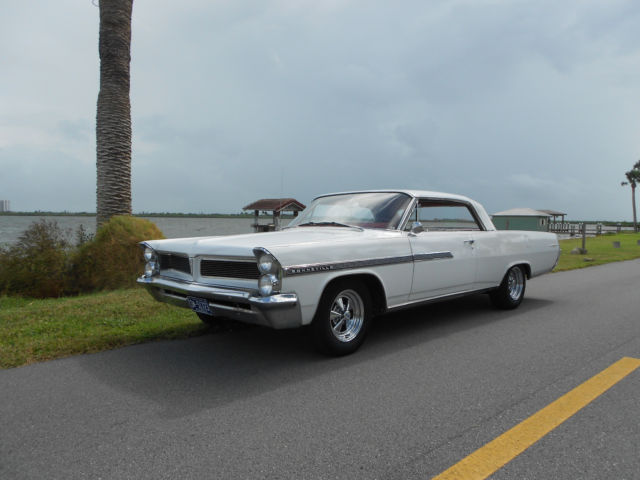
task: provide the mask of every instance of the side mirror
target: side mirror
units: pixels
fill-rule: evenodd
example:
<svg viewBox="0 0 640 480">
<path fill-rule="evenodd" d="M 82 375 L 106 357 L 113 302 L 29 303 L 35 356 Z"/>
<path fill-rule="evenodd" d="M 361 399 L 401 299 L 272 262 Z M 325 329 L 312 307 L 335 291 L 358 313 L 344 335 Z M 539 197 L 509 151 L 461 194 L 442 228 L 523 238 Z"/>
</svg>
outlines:
<svg viewBox="0 0 640 480">
<path fill-rule="evenodd" d="M 410 232 L 414 234 L 416 234 L 420 233 L 424 231 L 424 229 L 422 225 L 419 221 L 416 221 L 412 223 L 412 224 Z"/>
</svg>

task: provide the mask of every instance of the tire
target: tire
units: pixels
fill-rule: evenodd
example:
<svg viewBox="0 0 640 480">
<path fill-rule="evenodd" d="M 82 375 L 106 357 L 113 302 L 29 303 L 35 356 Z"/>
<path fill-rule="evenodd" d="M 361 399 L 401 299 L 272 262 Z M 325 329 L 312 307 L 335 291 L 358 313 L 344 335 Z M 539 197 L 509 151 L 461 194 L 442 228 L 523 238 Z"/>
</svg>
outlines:
<svg viewBox="0 0 640 480">
<path fill-rule="evenodd" d="M 493 305 L 498 308 L 507 310 L 517 308 L 523 300 L 526 286 L 526 275 L 522 266 L 514 266 L 508 270 L 500 285 L 497 289 L 490 292 L 489 296 Z"/>
<path fill-rule="evenodd" d="M 362 344 L 366 335 L 370 321 L 372 303 L 369 291 L 361 282 L 354 280 L 344 280 L 329 285 L 322 296 L 311 326 L 311 331 L 316 348 L 321 352 L 333 356 L 341 356 L 350 354 L 356 351 Z"/>
</svg>

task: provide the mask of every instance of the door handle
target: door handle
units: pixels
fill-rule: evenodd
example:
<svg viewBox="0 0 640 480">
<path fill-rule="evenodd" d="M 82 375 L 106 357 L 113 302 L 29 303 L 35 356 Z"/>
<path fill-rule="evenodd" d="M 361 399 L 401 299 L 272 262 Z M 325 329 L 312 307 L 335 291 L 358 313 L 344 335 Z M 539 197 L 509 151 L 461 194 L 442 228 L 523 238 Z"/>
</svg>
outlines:
<svg viewBox="0 0 640 480">
<path fill-rule="evenodd" d="M 476 241 L 472 239 L 470 240 L 465 240 L 464 243 L 466 244 L 473 245 L 475 242 Z"/>
</svg>

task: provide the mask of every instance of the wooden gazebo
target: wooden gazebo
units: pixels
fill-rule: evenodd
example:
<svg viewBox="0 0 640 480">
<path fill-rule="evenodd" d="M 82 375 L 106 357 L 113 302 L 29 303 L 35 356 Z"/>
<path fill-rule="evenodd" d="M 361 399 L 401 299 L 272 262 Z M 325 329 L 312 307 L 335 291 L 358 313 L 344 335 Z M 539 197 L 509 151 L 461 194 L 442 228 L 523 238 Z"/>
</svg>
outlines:
<svg viewBox="0 0 640 480">
<path fill-rule="evenodd" d="M 244 207 L 243 210 L 248 211 L 254 210 L 255 221 L 253 227 L 255 232 L 261 232 L 279 230 L 280 228 L 281 212 L 293 212 L 293 217 L 297 216 L 298 212 L 304 210 L 306 206 L 293 198 L 279 198 L 277 199 L 260 199 Z M 259 224 L 259 218 L 260 212 L 271 213 L 273 221 L 269 224 Z"/>
</svg>

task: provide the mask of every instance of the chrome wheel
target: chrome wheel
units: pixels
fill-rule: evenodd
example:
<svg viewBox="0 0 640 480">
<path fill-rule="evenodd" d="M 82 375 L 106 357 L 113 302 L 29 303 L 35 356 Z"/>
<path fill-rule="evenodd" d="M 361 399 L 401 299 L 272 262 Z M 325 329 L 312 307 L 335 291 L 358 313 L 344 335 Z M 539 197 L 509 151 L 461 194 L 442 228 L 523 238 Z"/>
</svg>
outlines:
<svg viewBox="0 0 640 480">
<path fill-rule="evenodd" d="M 526 285 L 526 272 L 523 266 L 517 265 L 510 268 L 505 275 L 499 287 L 488 293 L 494 306 L 501 309 L 512 309 L 517 308 L 522 301 L 524 297 Z"/>
<path fill-rule="evenodd" d="M 524 276 L 523 272 L 521 268 L 516 267 L 509 270 L 508 274 L 507 283 L 508 294 L 513 301 L 519 300 L 523 293 L 524 289 Z"/>
<path fill-rule="evenodd" d="M 329 320 L 332 334 L 341 342 L 350 342 L 357 336 L 363 326 L 365 309 L 363 300 L 356 291 L 349 289 L 340 292 L 334 299 L 330 308 Z"/>
<path fill-rule="evenodd" d="M 334 356 L 348 355 L 356 351 L 363 342 L 369 326 L 372 309 L 371 295 L 365 284 L 357 279 L 341 279 L 333 282 L 326 287 L 321 298 L 310 329 L 315 346 L 320 352 Z"/>
</svg>

